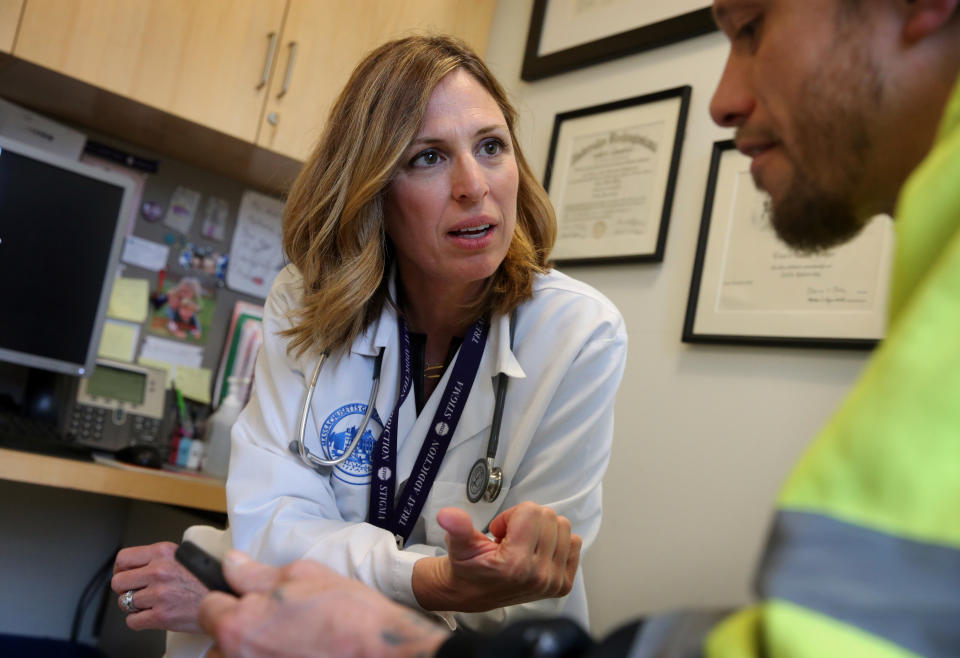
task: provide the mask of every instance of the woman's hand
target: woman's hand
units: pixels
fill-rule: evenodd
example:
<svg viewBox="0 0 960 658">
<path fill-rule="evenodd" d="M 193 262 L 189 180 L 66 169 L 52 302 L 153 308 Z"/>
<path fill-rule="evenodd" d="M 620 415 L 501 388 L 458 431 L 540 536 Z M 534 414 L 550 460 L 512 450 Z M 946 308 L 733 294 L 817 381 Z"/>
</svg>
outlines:
<svg viewBox="0 0 960 658">
<path fill-rule="evenodd" d="M 132 603 L 139 611 L 127 614 L 126 625 L 133 630 L 154 629 L 199 633 L 198 613 L 201 600 L 209 590 L 173 557 L 177 546 L 169 541 L 149 545 L 126 548 L 119 552 L 115 562 L 111 588 L 116 594 L 121 595 L 128 591 L 134 591 Z"/>
<path fill-rule="evenodd" d="M 431 655 L 447 636 L 447 632 L 415 611 L 395 603 L 356 580 L 346 578 L 315 562 L 302 560 L 280 568 L 270 567 L 256 562 L 236 551 L 229 551 L 224 562 L 224 577 L 236 591 L 244 594 L 239 598 L 215 591 L 205 598 L 200 609 L 200 624 L 216 640 L 216 646 L 207 654 L 208 658 L 263 656 L 275 657 L 402 658 Z"/>
<path fill-rule="evenodd" d="M 444 508 L 438 512 L 437 521 L 447 532 L 448 555 L 443 557 L 428 557 L 415 562 L 413 574 L 413 590 L 419 604 L 426 610 L 476 612 L 547 598 L 566 596 L 571 590 L 578 565 L 582 541 L 578 535 L 572 534 L 569 521 L 552 509 L 528 501 L 502 512 L 489 524 L 494 541 L 475 529 L 468 514 L 458 508 Z"/>
</svg>

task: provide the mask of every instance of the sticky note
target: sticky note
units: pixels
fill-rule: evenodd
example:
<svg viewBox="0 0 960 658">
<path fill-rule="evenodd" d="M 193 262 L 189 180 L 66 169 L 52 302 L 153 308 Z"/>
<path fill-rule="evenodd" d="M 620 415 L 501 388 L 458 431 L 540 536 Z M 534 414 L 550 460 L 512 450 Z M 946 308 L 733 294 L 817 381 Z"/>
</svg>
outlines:
<svg viewBox="0 0 960 658">
<path fill-rule="evenodd" d="M 115 322 L 108 319 L 104 324 L 98 351 L 98 356 L 121 361 L 132 362 L 139 331 L 137 326 L 119 322 Z"/>
<path fill-rule="evenodd" d="M 110 299 L 107 315 L 114 318 L 142 324 L 146 320 L 149 294 L 148 280 L 118 277 L 114 283 Z"/>
<path fill-rule="evenodd" d="M 175 380 L 176 387 L 180 390 L 182 394 L 186 397 L 204 404 L 210 404 L 211 400 L 211 396 L 210 392 L 211 388 L 212 374 L 211 370 L 204 368 L 198 368 L 182 365 L 178 365 L 176 369 Z"/>
<path fill-rule="evenodd" d="M 176 369 L 176 366 L 166 362 L 141 356 L 137 359 L 138 363 L 145 366 L 163 370 L 167 372 L 165 388 L 170 389 Z"/>
</svg>

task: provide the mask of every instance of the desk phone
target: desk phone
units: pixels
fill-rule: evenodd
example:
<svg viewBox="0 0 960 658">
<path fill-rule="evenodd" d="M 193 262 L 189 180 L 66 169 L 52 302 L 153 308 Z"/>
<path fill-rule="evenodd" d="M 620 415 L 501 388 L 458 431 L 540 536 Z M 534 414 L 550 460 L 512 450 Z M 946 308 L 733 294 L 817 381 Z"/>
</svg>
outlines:
<svg viewBox="0 0 960 658">
<path fill-rule="evenodd" d="M 75 442 L 96 449 L 113 452 L 132 444 L 151 444 L 162 448 L 167 442 L 167 437 L 162 435 L 162 423 L 166 406 L 166 371 L 134 364 L 98 358 L 90 378 L 76 378 L 76 393 L 67 414 L 65 431 L 74 437 Z"/>
</svg>

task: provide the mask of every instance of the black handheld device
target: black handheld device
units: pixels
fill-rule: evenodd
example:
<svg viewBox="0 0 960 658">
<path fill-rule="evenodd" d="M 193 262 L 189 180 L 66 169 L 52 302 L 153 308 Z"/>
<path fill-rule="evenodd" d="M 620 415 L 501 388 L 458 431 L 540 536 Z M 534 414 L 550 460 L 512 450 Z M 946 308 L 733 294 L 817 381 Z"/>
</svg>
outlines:
<svg viewBox="0 0 960 658">
<path fill-rule="evenodd" d="M 174 557 L 210 590 L 224 592 L 236 596 L 237 595 L 224 578 L 220 561 L 210 555 L 191 541 L 185 541 L 176 549 Z"/>
</svg>

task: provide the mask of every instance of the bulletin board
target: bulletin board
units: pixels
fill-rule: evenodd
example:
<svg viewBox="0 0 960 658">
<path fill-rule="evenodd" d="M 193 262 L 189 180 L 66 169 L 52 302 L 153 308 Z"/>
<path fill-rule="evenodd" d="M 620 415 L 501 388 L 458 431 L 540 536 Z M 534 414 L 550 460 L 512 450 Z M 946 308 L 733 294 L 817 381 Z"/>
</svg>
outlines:
<svg viewBox="0 0 960 658">
<path fill-rule="evenodd" d="M 279 239 L 282 202 L 234 180 L 101 135 L 89 136 L 111 148 L 131 153 L 140 161 L 155 161 L 157 171 L 143 177 L 142 194 L 136 218 L 131 225 L 119 276 L 128 281 L 144 280 L 149 291 L 149 305 L 141 322 L 133 318 L 110 320 L 110 332 L 123 332 L 120 352 L 131 350 L 123 341 L 132 342 L 134 357 L 179 359 L 206 378 L 201 385 L 213 388 L 227 339 L 227 333 L 237 302 L 261 307 L 276 273 L 285 265 Z M 230 261 L 235 251 L 242 256 L 256 251 L 267 252 L 270 268 L 262 273 L 259 287 L 230 285 Z M 242 206 L 249 206 L 252 198 L 263 211 L 256 215 L 254 226 L 237 233 L 238 219 Z M 188 298 L 182 306 L 179 301 L 182 296 Z M 265 242 L 263 236 L 274 236 Z"/>
</svg>

